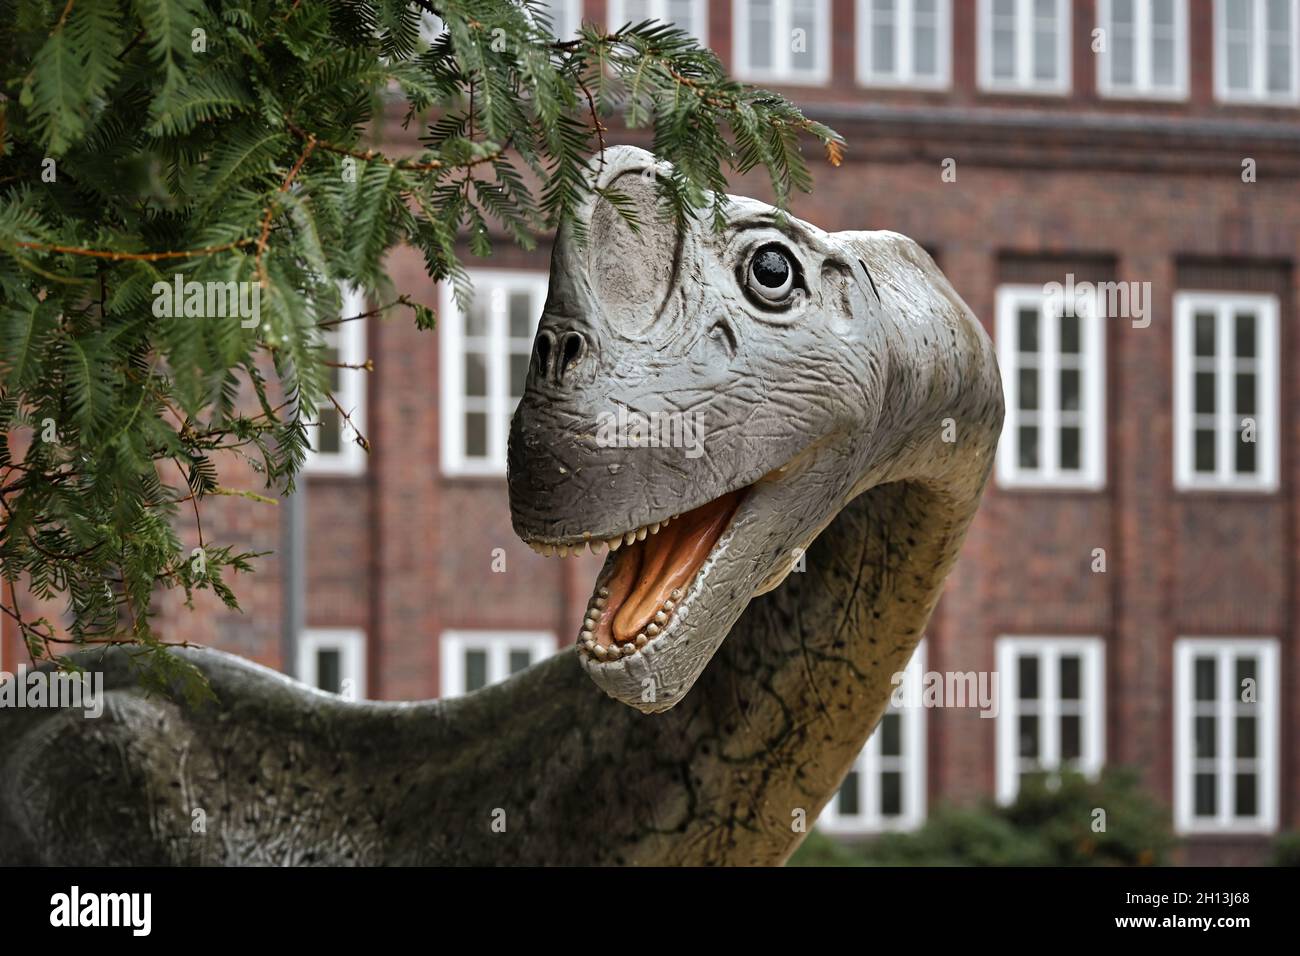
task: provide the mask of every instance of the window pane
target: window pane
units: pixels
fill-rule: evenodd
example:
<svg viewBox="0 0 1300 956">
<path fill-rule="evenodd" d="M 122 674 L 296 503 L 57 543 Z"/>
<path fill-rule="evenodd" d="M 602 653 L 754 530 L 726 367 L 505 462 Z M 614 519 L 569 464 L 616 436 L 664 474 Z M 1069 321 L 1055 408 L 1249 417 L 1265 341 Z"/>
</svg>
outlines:
<svg viewBox="0 0 1300 956">
<path fill-rule="evenodd" d="M 1034 0 L 1034 79 L 1041 81 L 1051 81 L 1056 79 L 1058 73 L 1057 54 L 1057 42 L 1059 25 L 1057 21 L 1057 0 Z"/>
<path fill-rule="evenodd" d="M 1237 699 L 1241 700 L 1247 686 L 1257 690 L 1257 659 L 1253 657 L 1244 656 L 1236 658 L 1235 667 L 1236 686 L 1235 691 Z"/>
<path fill-rule="evenodd" d="M 477 690 L 487 685 L 487 657 L 486 652 L 479 650 L 466 650 L 464 659 L 465 689 L 466 693 Z"/>
<path fill-rule="evenodd" d="M 1239 817 L 1252 817 L 1258 813 L 1257 787 L 1257 776 L 1253 773 L 1239 773 L 1235 775 L 1234 814 Z"/>
<path fill-rule="evenodd" d="M 1195 460 L 1194 467 L 1197 472 L 1214 473 L 1216 469 L 1216 442 L 1214 430 L 1208 429 L 1197 429 L 1195 433 Z"/>
<path fill-rule="evenodd" d="M 894 0 L 873 0 L 872 19 L 872 67 L 875 72 L 893 74 L 897 68 L 895 60 L 895 29 Z"/>
<path fill-rule="evenodd" d="M 1199 701 L 1212 701 L 1217 699 L 1216 673 L 1217 669 L 1216 659 L 1209 657 L 1196 657 L 1194 663 L 1195 699 Z"/>
<path fill-rule="evenodd" d="M 527 650 L 520 650 L 516 649 L 509 652 L 508 665 L 510 674 L 514 674 L 525 669 L 531 665 L 532 661 L 532 654 Z"/>
<path fill-rule="evenodd" d="M 1235 317 L 1235 352 L 1238 357 L 1245 358 L 1256 356 L 1257 324 L 1256 314 L 1251 313 L 1237 313 Z"/>
<path fill-rule="evenodd" d="M 484 336 L 488 334 L 488 310 L 490 303 L 490 296 L 486 290 L 476 289 L 470 308 L 465 317 L 465 336 Z"/>
<path fill-rule="evenodd" d="M 1174 88 L 1177 84 L 1175 38 L 1171 37 L 1154 37 L 1152 47 L 1152 71 L 1151 82 L 1153 87 L 1159 89 Z"/>
<path fill-rule="evenodd" d="M 1206 772 L 1195 774 L 1194 799 L 1194 812 L 1196 816 L 1214 816 L 1216 812 L 1217 800 L 1216 774 Z"/>
<path fill-rule="evenodd" d="M 992 71 L 995 78 L 1003 80 L 1013 80 L 1016 76 L 1016 53 L 1015 14 L 1016 0 L 993 0 L 992 23 L 992 46 L 993 56 Z"/>
<path fill-rule="evenodd" d="M 1019 426 L 1018 431 L 1019 446 L 1018 451 L 1018 463 L 1020 468 L 1028 470 L 1036 470 L 1039 466 L 1038 440 L 1039 432 L 1037 426 Z"/>
<path fill-rule="evenodd" d="M 523 394 L 531 358 L 530 354 L 514 352 L 510 357 L 510 394 L 513 399 L 519 399 Z"/>
<path fill-rule="evenodd" d="M 1238 716 L 1235 721 L 1236 743 L 1236 754 L 1237 758 L 1250 759 L 1258 756 L 1257 744 L 1257 727 L 1256 718 L 1252 716 Z"/>
<path fill-rule="evenodd" d="M 881 815 L 895 817 L 902 814 L 902 781 L 901 774 L 896 771 L 881 772 Z"/>
<path fill-rule="evenodd" d="M 1236 472 L 1240 474 L 1254 474 L 1257 470 L 1257 463 L 1256 442 L 1244 440 L 1244 431 L 1238 430 L 1237 435 L 1238 439 L 1235 449 L 1235 459 L 1234 464 Z"/>
<path fill-rule="evenodd" d="M 1022 655 L 1017 658 L 1018 674 L 1018 697 L 1022 700 L 1033 700 L 1039 698 L 1039 687 L 1038 674 L 1039 660 L 1036 656 Z"/>
<path fill-rule="evenodd" d="M 1217 723 L 1215 718 L 1211 716 L 1197 716 L 1194 721 L 1196 754 L 1197 758 L 1210 759 L 1215 757 L 1217 752 Z"/>
<path fill-rule="evenodd" d="M 1039 753 L 1038 730 L 1038 719 L 1037 715 L 1028 714 L 1019 716 L 1019 745 L 1018 752 L 1020 757 L 1032 759 L 1038 757 Z"/>
<path fill-rule="evenodd" d="M 938 73 L 938 30 L 933 17 L 924 20 L 918 11 L 914 16 L 912 69 L 914 73 L 923 77 L 932 77 Z M 918 10 L 925 5 L 924 0 L 918 0 Z"/>
<path fill-rule="evenodd" d="M 479 397 L 487 396 L 487 359 L 485 354 L 467 351 L 464 356 L 464 388 L 466 396 Z"/>
<path fill-rule="evenodd" d="M 1290 0 L 1268 0 L 1267 11 L 1267 87 L 1269 93 L 1290 93 L 1292 88 L 1292 46 L 1294 42 L 1291 25 Z"/>
<path fill-rule="evenodd" d="M 1067 354 L 1078 354 L 1080 350 L 1080 332 L 1081 320 L 1076 313 L 1075 315 L 1061 315 L 1060 320 L 1060 352 Z"/>
<path fill-rule="evenodd" d="M 317 450 L 322 453 L 338 453 L 341 449 L 342 432 L 341 425 L 341 419 L 336 409 L 331 405 L 326 409 L 322 409 L 318 414 L 319 424 L 317 438 Z"/>
<path fill-rule="evenodd" d="M 1078 471 L 1081 467 L 1081 433 L 1078 426 L 1067 426 L 1060 429 L 1059 448 L 1060 469 L 1068 471 Z"/>
<path fill-rule="evenodd" d="M 1077 761 L 1081 755 L 1081 718 L 1077 715 L 1063 715 L 1060 719 L 1060 755 L 1062 762 Z"/>
<path fill-rule="evenodd" d="M 1037 352 L 1039 348 L 1039 310 L 1030 308 L 1023 308 L 1018 311 L 1018 332 L 1017 347 L 1020 352 Z"/>
<path fill-rule="evenodd" d="M 689 0 L 669 0 L 667 7 L 667 13 L 670 20 L 676 25 L 698 36 L 702 33 L 702 24 L 695 22 L 693 3 Z M 707 2 L 704 7 L 707 11 Z"/>
<path fill-rule="evenodd" d="M 886 713 L 882 719 L 879 731 L 881 740 L 880 747 L 881 755 L 886 757 L 899 756 L 901 752 L 901 716 L 896 713 Z"/>
<path fill-rule="evenodd" d="M 1059 387 L 1060 409 L 1066 411 L 1078 411 L 1081 407 L 1081 372 L 1077 369 L 1062 369 L 1059 374 Z"/>
<path fill-rule="evenodd" d="M 773 20 L 773 0 L 750 0 L 748 5 L 749 15 L 749 64 L 752 69 L 767 70 L 773 67 L 772 57 L 774 29 Z"/>
<path fill-rule="evenodd" d="M 1176 32 L 1174 0 L 1152 0 L 1151 6 L 1152 28 L 1152 72 L 1151 81 L 1154 87 L 1167 88 L 1176 86 Z"/>
<path fill-rule="evenodd" d="M 1197 312 L 1194 318 L 1194 354 L 1199 357 L 1213 357 L 1215 353 L 1215 317 L 1213 313 Z"/>
<path fill-rule="evenodd" d="M 837 812 L 843 816 L 857 816 L 861 811 L 859 793 L 860 774 L 854 769 L 846 777 L 838 793 L 837 802 Z"/>
<path fill-rule="evenodd" d="M 1235 412 L 1239 415 L 1254 415 L 1256 408 L 1256 399 L 1257 379 L 1253 373 L 1240 373 L 1235 376 Z"/>
<path fill-rule="evenodd" d="M 1251 84 L 1250 60 L 1251 52 L 1251 28 L 1253 0 L 1224 0 L 1227 29 L 1226 39 L 1227 67 L 1227 83 L 1230 88 L 1239 92 L 1249 91 Z"/>
<path fill-rule="evenodd" d="M 1018 407 L 1023 410 L 1035 410 L 1039 408 L 1038 386 L 1039 382 L 1039 373 L 1037 368 L 1021 368 L 1018 372 Z"/>
<path fill-rule="evenodd" d="M 341 689 L 341 655 L 337 649 L 318 649 L 316 657 L 316 686 L 320 689 L 337 694 Z"/>
<path fill-rule="evenodd" d="M 470 457 L 486 457 L 488 453 L 487 448 L 487 415 L 482 412 L 469 412 L 464 415 L 465 443 L 465 454 Z"/>
<path fill-rule="evenodd" d="M 791 56 L 790 60 L 792 69 L 796 72 L 813 72 L 816 67 L 816 46 L 819 39 L 816 35 L 816 0 L 791 0 Z"/>
<path fill-rule="evenodd" d="M 524 290 L 510 293 L 508 303 L 509 327 L 510 337 L 532 339 L 532 324 L 533 318 L 532 295 Z"/>
<path fill-rule="evenodd" d="M 1077 655 L 1071 654 L 1062 656 L 1059 661 L 1059 695 L 1062 700 L 1079 700 L 1081 696 L 1081 658 Z"/>
<path fill-rule="evenodd" d="M 1130 86 L 1135 83 L 1134 0 L 1112 0 L 1111 11 L 1112 16 L 1111 29 L 1111 82 L 1118 86 Z"/>
<path fill-rule="evenodd" d="M 1214 405 L 1215 389 L 1213 372 L 1197 372 L 1194 378 L 1194 389 L 1196 393 L 1196 402 L 1195 407 L 1197 415 L 1214 415 Z"/>
</svg>

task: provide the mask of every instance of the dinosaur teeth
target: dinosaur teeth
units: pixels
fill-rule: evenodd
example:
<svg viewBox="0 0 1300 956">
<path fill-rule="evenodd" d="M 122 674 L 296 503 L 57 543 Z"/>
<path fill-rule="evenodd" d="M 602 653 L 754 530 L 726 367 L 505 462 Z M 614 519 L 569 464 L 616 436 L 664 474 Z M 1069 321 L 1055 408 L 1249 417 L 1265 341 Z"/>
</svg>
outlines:
<svg viewBox="0 0 1300 956">
<path fill-rule="evenodd" d="M 623 546 L 645 541 L 648 537 L 656 534 L 670 523 L 673 516 L 618 534 L 607 539 L 594 538 L 589 531 L 582 533 L 582 541 L 559 543 L 530 540 L 525 542 L 535 552 L 545 557 L 555 556 L 564 557 L 579 556 L 589 549 L 592 554 L 600 554 L 602 547 L 613 553 Z"/>
<path fill-rule="evenodd" d="M 600 662 L 613 662 L 636 655 L 643 648 L 660 636 L 666 630 L 676 603 L 671 600 L 665 601 L 662 610 L 656 613 L 653 622 L 625 643 L 600 644 L 596 638 L 600 612 L 606 607 L 609 589 L 601 586 L 591 600 L 578 636 L 577 644 L 588 658 Z"/>
</svg>

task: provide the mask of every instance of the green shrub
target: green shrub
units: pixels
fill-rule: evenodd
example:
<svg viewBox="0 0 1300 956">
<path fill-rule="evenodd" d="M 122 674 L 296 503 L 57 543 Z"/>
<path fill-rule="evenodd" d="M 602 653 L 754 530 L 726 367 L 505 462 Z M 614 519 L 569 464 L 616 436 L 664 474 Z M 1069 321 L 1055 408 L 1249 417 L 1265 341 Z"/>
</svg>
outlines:
<svg viewBox="0 0 1300 956">
<path fill-rule="evenodd" d="M 889 833 L 858 845 L 841 844 L 816 832 L 790 861 L 792 865 L 1003 866 L 1154 865 L 1166 863 L 1174 843 L 1167 810 L 1142 791 L 1134 772 L 1120 768 L 1107 770 L 1095 782 L 1077 774 L 1042 775 L 1025 779 L 1015 803 L 1003 807 L 987 802 L 971 807 L 938 807 L 923 827 L 911 833 Z M 1292 847 L 1293 857 L 1300 856 L 1299 841 Z M 1104 811 L 1104 830 L 1099 828 L 1103 819 L 1097 811 Z"/>
<path fill-rule="evenodd" d="M 1300 866 L 1300 831 L 1290 831 L 1281 834 L 1277 837 L 1273 845 L 1271 859 L 1272 865 L 1277 866 L 1295 867 Z"/>
</svg>

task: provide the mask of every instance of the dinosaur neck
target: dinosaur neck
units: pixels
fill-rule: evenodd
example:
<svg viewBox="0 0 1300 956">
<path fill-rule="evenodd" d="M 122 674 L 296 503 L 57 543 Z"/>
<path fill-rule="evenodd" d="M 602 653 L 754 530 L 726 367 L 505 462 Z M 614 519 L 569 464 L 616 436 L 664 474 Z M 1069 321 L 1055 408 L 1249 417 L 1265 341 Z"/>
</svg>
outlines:
<svg viewBox="0 0 1300 956">
<path fill-rule="evenodd" d="M 509 682 L 447 707 L 457 747 L 483 740 L 458 759 L 454 774 L 439 779 L 432 800 L 449 814 L 473 813 L 464 829 L 482 836 L 458 838 L 457 858 L 501 862 L 685 864 L 776 864 L 784 861 L 805 835 L 791 826 L 799 810 L 809 825 L 832 795 L 888 704 L 892 675 L 904 668 L 923 632 L 973 511 L 984 476 L 978 476 L 969 495 L 918 483 L 895 482 L 874 488 L 849 502 L 808 551 L 805 571 L 792 574 L 780 587 L 750 604 L 692 692 L 679 706 L 662 715 L 646 716 L 603 696 L 567 652 Z M 488 808 L 500 808 L 514 839 L 487 831 Z"/>
</svg>

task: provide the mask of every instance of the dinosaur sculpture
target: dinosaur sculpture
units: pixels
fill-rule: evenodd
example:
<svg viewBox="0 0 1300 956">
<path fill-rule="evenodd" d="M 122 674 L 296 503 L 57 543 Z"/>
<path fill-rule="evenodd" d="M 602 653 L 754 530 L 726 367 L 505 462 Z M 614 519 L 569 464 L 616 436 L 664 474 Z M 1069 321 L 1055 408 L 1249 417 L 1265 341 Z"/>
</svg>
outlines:
<svg viewBox="0 0 1300 956">
<path fill-rule="evenodd" d="M 0 863 L 235 864 L 780 864 L 840 783 L 888 703 L 892 683 L 921 637 L 986 483 L 1002 421 L 1001 383 L 990 341 L 930 258 L 913 241 L 889 232 L 826 233 L 752 200 L 731 197 L 725 230 L 691 222 L 680 230 L 656 218 L 651 155 L 621 147 L 605 152 L 593 175 L 639 213 L 639 234 L 599 195 L 580 211 L 585 243 L 568 227 L 557 237 L 548 296 L 523 397 L 510 430 L 509 489 L 515 530 L 537 550 L 562 557 L 592 544 L 610 548 L 575 648 L 465 698 L 419 703 L 347 702 L 225 653 L 180 651 L 208 676 L 219 703 L 195 708 L 135 688 L 121 653 L 103 659 L 108 706 L 98 721 L 67 710 L 0 711 Z M 690 424 L 675 434 L 697 454 L 634 434 L 611 437 L 600 426 L 630 414 Z"/>
</svg>

